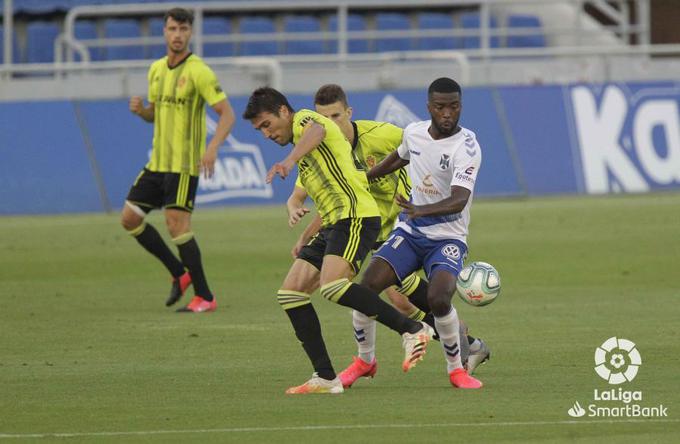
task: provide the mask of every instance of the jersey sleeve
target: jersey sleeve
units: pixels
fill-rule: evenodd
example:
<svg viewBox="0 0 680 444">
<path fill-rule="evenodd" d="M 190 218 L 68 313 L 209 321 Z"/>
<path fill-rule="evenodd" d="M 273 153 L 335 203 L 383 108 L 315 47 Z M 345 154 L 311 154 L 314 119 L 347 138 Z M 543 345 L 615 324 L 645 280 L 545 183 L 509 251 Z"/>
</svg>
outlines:
<svg viewBox="0 0 680 444">
<path fill-rule="evenodd" d="M 407 135 L 408 135 L 407 129 L 403 131 L 403 132 L 401 144 L 398 146 L 397 151 L 399 157 L 404 160 L 410 160 L 410 156 L 408 139 Z"/>
<path fill-rule="evenodd" d="M 482 160 L 481 149 L 475 138 L 471 139 L 473 143 L 471 149 L 467 142 L 465 146 L 458 149 L 453 159 L 453 167 L 454 169 L 452 177 L 451 186 L 459 186 L 471 190 L 473 190 Z"/>
<path fill-rule="evenodd" d="M 389 123 L 385 123 L 385 129 L 386 139 L 389 143 L 387 144 L 390 146 L 399 146 L 402 142 L 404 130 L 394 125 Z"/>
<path fill-rule="evenodd" d="M 303 109 L 295 113 L 293 121 L 293 142 L 295 145 L 301 137 L 308 126 L 313 122 L 315 122 L 325 127 L 323 120 L 318 117 L 315 114 L 308 110 Z"/>
<path fill-rule="evenodd" d="M 226 99 L 226 95 L 222 89 L 216 76 L 212 70 L 207 65 L 203 65 L 197 72 L 195 80 L 197 89 L 199 93 L 210 107 L 221 101 Z"/>
</svg>

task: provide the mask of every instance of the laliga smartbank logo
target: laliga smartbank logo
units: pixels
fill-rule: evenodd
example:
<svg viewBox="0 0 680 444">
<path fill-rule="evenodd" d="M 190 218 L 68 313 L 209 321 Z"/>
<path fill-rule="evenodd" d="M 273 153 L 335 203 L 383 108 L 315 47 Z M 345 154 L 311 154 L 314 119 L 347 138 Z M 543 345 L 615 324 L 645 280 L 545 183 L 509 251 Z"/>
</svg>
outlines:
<svg viewBox="0 0 680 444">
<path fill-rule="evenodd" d="M 629 382 L 633 380 L 637 374 L 639 366 L 642 364 L 641 356 L 633 342 L 626 339 L 611 337 L 595 350 L 595 371 L 599 376 L 613 385 L 617 385 L 625 382 Z"/>
<path fill-rule="evenodd" d="M 643 392 L 639 390 L 625 390 L 621 386 L 617 389 L 611 388 L 604 390 L 594 389 L 593 396 L 593 402 L 583 407 L 577 400 L 567 412 L 572 417 L 577 418 L 585 416 L 592 417 L 668 417 L 667 407 L 662 404 L 651 406 L 640 404 L 643 400 Z M 596 374 L 606 381 L 610 385 L 618 385 L 630 382 L 635 378 L 642 363 L 642 358 L 634 343 L 627 339 L 611 337 L 596 348 L 594 356 Z"/>
</svg>

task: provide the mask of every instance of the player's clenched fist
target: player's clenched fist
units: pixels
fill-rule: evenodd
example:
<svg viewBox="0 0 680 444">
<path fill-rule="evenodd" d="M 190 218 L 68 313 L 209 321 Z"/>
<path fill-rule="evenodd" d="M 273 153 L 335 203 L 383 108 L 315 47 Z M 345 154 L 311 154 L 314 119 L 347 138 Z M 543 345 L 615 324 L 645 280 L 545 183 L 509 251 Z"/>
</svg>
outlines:
<svg viewBox="0 0 680 444">
<path fill-rule="evenodd" d="M 143 98 L 140 96 L 134 96 L 130 98 L 129 107 L 130 111 L 134 113 L 139 115 L 141 114 L 144 107 L 143 102 Z"/>
</svg>

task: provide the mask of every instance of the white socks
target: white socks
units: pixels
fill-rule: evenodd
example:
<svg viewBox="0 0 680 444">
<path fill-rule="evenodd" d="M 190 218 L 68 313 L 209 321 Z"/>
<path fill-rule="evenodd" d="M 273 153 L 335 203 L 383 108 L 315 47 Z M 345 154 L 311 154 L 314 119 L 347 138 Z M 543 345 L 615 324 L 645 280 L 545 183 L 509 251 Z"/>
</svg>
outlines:
<svg viewBox="0 0 680 444">
<path fill-rule="evenodd" d="M 353 310 L 352 315 L 352 320 L 356 342 L 358 347 L 358 354 L 360 359 L 367 363 L 371 363 L 375 358 L 376 328 L 376 321 L 368 317 L 359 311 Z"/>
<path fill-rule="evenodd" d="M 452 305 L 450 313 L 442 317 L 434 317 L 435 325 L 440 338 L 447 364 L 447 372 L 449 373 L 456 369 L 462 367 L 460 349 L 459 320 L 455 309 Z"/>
</svg>

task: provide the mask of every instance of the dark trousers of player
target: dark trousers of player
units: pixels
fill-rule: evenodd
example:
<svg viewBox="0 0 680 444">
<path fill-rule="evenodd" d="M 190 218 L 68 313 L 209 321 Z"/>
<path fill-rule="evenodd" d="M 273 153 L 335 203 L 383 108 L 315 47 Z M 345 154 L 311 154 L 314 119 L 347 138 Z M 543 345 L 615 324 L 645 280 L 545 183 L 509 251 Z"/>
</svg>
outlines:
<svg viewBox="0 0 680 444">
<path fill-rule="evenodd" d="M 304 259 L 320 269 L 324 255 L 330 254 L 344 257 L 354 268 L 355 272 L 359 271 L 360 263 L 366 255 L 375 241 L 380 225 L 379 217 L 365 219 L 345 219 L 325 229 L 300 253 L 299 258 Z M 278 290 L 278 300 L 286 312 L 295 330 L 296 335 L 302 344 L 317 374 L 324 379 L 333 380 L 336 376 L 321 333 L 321 326 L 308 294 L 289 290 Z M 403 315 L 369 289 L 343 278 L 323 285 L 320 292 L 324 298 L 363 313 L 401 334 L 408 332 L 414 333 L 422 328 L 421 324 Z"/>
</svg>

